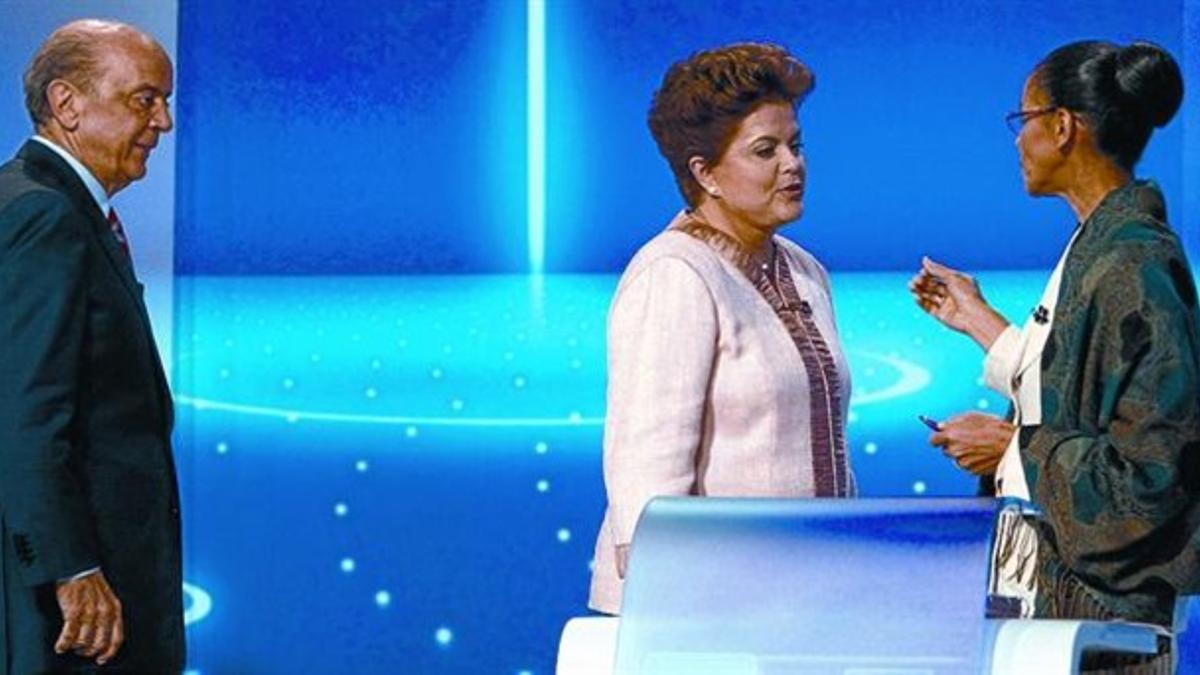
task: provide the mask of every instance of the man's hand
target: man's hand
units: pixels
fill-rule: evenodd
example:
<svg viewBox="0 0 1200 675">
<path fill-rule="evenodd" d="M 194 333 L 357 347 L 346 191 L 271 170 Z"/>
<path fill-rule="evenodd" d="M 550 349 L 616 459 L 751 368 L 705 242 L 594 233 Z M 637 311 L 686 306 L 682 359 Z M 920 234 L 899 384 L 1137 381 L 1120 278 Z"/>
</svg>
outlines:
<svg viewBox="0 0 1200 675">
<path fill-rule="evenodd" d="M 63 615 L 64 625 L 59 637 L 54 646 L 56 653 L 61 654 L 72 651 L 86 658 L 95 658 L 97 665 L 104 665 L 116 655 L 125 639 L 121 604 L 100 570 L 83 578 L 58 584 L 56 590 L 57 599 Z"/>
<path fill-rule="evenodd" d="M 953 418 L 942 423 L 939 430 L 930 437 L 931 445 L 941 447 L 945 455 L 954 460 L 959 467 L 977 475 L 994 473 L 1016 429 L 1012 424 L 992 415 L 970 412 Z"/>
</svg>

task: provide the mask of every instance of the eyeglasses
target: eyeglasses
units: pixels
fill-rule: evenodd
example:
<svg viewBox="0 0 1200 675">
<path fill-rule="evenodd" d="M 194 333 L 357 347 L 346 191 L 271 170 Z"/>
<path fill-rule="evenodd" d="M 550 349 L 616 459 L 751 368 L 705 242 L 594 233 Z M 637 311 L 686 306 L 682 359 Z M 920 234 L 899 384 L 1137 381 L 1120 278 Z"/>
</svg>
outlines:
<svg viewBox="0 0 1200 675">
<path fill-rule="evenodd" d="M 1019 134 L 1026 123 L 1030 120 L 1043 115 L 1056 111 L 1059 107 L 1053 106 L 1048 107 L 1038 108 L 1027 110 L 1021 110 L 1008 113 L 1005 117 L 1005 122 L 1010 131 L 1015 135 Z"/>
</svg>

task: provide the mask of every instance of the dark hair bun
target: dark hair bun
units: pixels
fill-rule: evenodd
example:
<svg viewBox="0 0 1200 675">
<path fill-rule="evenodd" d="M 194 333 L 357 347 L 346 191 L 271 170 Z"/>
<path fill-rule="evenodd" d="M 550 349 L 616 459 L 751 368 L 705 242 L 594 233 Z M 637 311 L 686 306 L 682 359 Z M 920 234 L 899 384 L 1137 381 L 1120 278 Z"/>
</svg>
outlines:
<svg viewBox="0 0 1200 675">
<path fill-rule="evenodd" d="M 1156 127 L 1162 127 L 1171 120 L 1181 105 L 1183 94 L 1183 83 L 1179 66 L 1171 55 L 1159 46 L 1149 42 L 1135 42 L 1120 49 L 1116 56 L 1115 76 L 1118 88 L 1129 105 L 1142 115 Z"/>
</svg>

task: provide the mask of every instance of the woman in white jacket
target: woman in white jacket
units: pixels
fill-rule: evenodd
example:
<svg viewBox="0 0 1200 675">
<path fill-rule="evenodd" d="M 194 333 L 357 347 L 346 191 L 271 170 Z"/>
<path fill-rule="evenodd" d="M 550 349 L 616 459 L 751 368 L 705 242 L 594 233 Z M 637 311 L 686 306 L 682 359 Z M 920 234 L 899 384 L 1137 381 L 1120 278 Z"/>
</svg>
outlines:
<svg viewBox="0 0 1200 675">
<path fill-rule="evenodd" d="M 601 612 L 617 614 L 634 526 L 647 501 L 659 495 L 796 497 L 846 497 L 854 492 L 844 433 L 850 390 L 849 372 L 835 327 L 828 274 L 812 256 L 774 231 L 801 216 L 806 173 L 796 108 L 814 84 L 811 72 L 785 50 L 774 45 L 738 44 L 696 54 L 670 67 L 652 105 L 648 122 L 659 148 L 670 165 L 687 205 L 664 230 L 639 251 L 623 274 L 611 310 L 608 327 L 608 403 L 604 440 L 604 473 L 609 503 L 596 545 L 589 607 Z"/>
</svg>

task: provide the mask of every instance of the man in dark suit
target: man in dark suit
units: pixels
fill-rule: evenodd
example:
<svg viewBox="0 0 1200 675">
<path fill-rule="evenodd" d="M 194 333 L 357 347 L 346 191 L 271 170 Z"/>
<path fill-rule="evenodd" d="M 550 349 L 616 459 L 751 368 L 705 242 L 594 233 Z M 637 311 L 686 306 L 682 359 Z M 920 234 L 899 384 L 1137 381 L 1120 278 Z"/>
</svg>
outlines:
<svg viewBox="0 0 1200 675">
<path fill-rule="evenodd" d="M 173 77 L 171 61 L 156 40 L 127 25 L 85 19 L 56 29 L 35 55 L 24 78 L 26 104 L 37 132 L 0 171 L 0 560 L 3 586 L 0 600 L 0 673 L 15 674 L 89 670 L 162 673 L 182 671 L 185 659 L 178 494 L 171 446 L 172 404 L 121 224 L 107 200 L 146 173 L 146 160 L 162 134 L 173 128 L 168 106 Z"/>
</svg>

